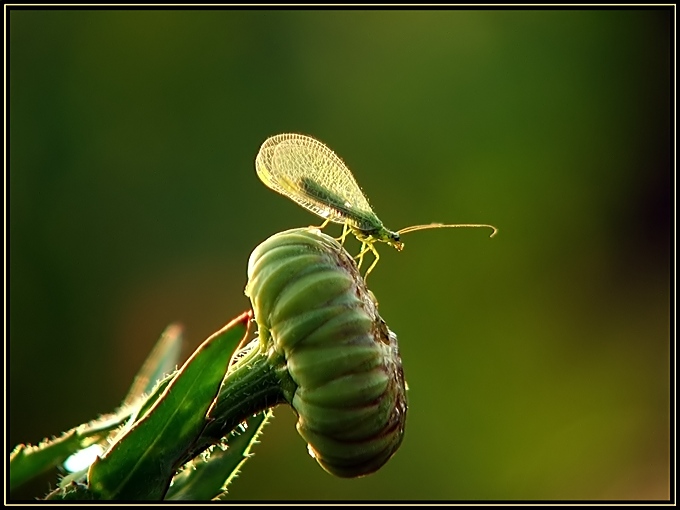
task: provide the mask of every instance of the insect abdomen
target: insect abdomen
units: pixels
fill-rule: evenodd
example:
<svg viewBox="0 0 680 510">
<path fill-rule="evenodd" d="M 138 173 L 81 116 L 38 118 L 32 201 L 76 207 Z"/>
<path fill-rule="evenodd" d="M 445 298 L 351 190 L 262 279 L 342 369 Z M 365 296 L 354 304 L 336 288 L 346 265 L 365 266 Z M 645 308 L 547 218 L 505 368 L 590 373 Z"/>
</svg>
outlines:
<svg viewBox="0 0 680 510">
<path fill-rule="evenodd" d="M 302 177 L 298 183 L 301 191 L 310 199 L 322 205 L 321 209 L 326 209 L 330 214 L 331 221 L 339 223 L 345 223 L 352 227 L 362 231 L 368 231 L 379 230 L 382 224 L 375 214 L 370 211 L 365 211 L 353 206 L 342 197 L 312 180 L 306 177 Z"/>
</svg>

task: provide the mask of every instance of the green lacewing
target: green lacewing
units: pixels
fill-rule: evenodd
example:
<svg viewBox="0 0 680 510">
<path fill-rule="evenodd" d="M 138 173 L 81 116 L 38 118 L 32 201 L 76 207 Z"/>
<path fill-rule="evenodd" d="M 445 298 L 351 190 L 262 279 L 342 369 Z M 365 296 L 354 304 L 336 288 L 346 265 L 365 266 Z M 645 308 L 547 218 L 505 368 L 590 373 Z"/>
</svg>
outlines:
<svg viewBox="0 0 680 510">
<path fill-rule="evenodd" d="M 271 136 L 260 147 L 255 163 L 257 175 L 266 186 L 296 202 L 303 207 L 325 219 L 320 229 L 324 228 L 329 222 L 344 224 L 343 233 L 339 241 L 343 242 L 350 231 L 363 244 L 358 256 L 360 268 L 364 256 L 369 250 L 376 256 L 374 261 L 365 274 L 365 279 L 378 262 L 379 256 L 374 243 L 383 242 L 401 251 L 404 245 L 400 236 L 412 231 L 436 228 L 479 227 L 492 228 L 491 238 L 498 232 L 494 226 L 485 224 L 450 224 L 434 223 L 408 227 L 395 232 L 386 228 L 374 212 L 351 172 L 342 160 L 325 144 L 309 136 L 288 133 Z"/>
</svg>

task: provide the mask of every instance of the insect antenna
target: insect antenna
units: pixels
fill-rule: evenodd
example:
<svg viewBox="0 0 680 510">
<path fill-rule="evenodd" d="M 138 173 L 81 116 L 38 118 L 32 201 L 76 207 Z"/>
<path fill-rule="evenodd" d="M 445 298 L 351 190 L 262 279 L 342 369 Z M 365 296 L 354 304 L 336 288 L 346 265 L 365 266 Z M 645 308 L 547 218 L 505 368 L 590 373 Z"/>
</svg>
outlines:
<svg viewBox="0 0 680 510">
<path fill-rule="evenodd" d="M 398 234 L 402 234 L 420 230 L 432 229 L 437 228 L 460 228 L 464 227 L 479 228 L 489 228 L 493 230 L 489 237 L 493 237 L 498 231 L 496 227 L 486 224 L 452 224 L 432 223 L 430 224 L 418 225 L 407 227 L 397 231 Z"/>
</svg>

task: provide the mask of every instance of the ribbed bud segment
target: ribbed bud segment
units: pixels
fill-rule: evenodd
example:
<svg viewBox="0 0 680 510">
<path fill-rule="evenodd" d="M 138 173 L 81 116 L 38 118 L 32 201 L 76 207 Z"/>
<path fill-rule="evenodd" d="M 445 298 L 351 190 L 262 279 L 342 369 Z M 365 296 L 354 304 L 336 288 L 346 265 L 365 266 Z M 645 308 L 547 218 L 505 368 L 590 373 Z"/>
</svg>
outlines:
<svg viewBox="0 0 680 510">
<path fill-rule="evenodd" d="M 396 336 L 379 316 L 376 302 L 367 288 L 350 255 L 332 238 L 314 229 L 294 229 L 272 236 L 255 249 L 249 260 L 247 293 L 251 300 L 261 339 L 285 362 L 289 376 L 298 387 L 287 397 L 298 416 L 297 430 L 307 443 L 310 452 L 325 470 L 340 477 L 357 477 L 375 472 L 394 454 L 402 440 L 407 410 L 404 379 Z"/>
</svg>

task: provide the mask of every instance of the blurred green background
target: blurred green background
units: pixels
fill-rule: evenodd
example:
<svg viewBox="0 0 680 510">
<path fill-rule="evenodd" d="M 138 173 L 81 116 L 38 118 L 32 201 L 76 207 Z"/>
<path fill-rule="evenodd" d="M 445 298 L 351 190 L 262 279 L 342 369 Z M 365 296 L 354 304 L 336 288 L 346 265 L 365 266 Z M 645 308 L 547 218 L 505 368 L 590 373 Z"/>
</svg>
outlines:
<svg viewBox="0 0 680 510">
<path fill-rule="evenodd" d="M 186 327 L 185 359 L 200 342 L 250 305 L 243 293 L 248 255 L 266 237 L 284 229 L 321 223 L 318 218 L 266 188 L 255 175 L 254 157 L 266 137 L 283 132 L 303 132 L 324 141 L 347 162 L 385 225 L 392 229 L 428 222 L 492 223 L 501 230 L 493 240 L 481 229 L 432 230 L 407 235 L 403 253 L 380 245 L 381 261 L 368 280 L 389 326 L 398 334 L 409 391 L 409 412 L 403 446 L 379 472 L 359 480 L 338 479 L 324 472 L 308 454 L 291 410 L 281 406 L 230 493 L 238 500 L 374 499 L 391 500 L 669 498 L 671 194 L 671 10 L 363 11 L 208 10 L 198 11 L 11 11 L 9 31 L 8 312 L 8 443 L 36 442 L 116 408 L 164 327 L 176 320 Z M 16 497 L 43 496 L 56 476 L 20 490 Z"/>
</svg>

